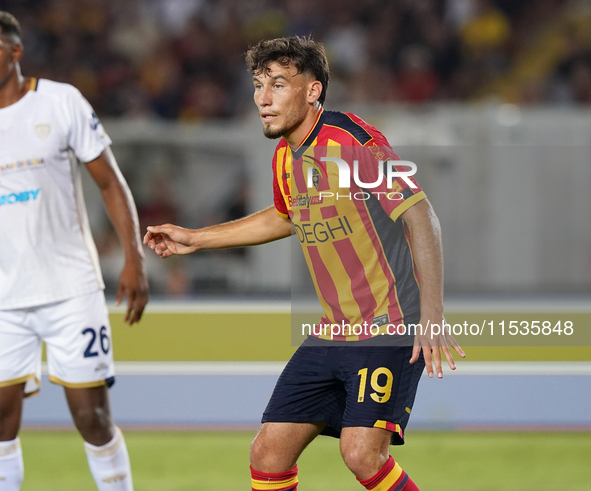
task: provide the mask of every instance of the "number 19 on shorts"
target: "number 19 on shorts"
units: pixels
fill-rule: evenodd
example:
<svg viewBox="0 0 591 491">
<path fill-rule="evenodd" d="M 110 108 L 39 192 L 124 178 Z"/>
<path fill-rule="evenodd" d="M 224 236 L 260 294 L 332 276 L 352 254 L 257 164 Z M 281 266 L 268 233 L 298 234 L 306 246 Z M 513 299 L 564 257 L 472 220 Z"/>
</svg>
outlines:
<svg viewBox="0 0 591 491">
<path fill-rule="evenodd" d="M 387 367 L 379 367 L 372 372 L 370 380 L 370 385 L 374 392 L 369 394 L 374 401 L 380 403 L 385 403 L 390 399 L 391 395 L 393 380 L 392 372 Z M 365 398 L 368 374 L 368 368 L 364 368 L 359 370 L 358 374 L 360 377 L 358 397 L 358 402 L 363 402 Z M 385 377 L 385 382 L 383 385 L 379 382 L 384 382 Z"/>
</svg>

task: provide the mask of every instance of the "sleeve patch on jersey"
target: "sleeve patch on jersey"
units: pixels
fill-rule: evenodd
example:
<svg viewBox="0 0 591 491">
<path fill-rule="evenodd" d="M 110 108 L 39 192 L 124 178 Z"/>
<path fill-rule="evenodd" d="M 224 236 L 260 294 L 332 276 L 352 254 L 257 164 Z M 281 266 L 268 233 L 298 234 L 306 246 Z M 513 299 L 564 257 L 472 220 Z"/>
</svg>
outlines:
<svg viewBox="0 0 591 491">
<path fill-rule="evenodd" d="M 90 120 L 90 126 L 92 130 L 96 130 L 100 125 L 101 124 L 100 121 L 95 112 L 92 112 Z"/>
</svg>

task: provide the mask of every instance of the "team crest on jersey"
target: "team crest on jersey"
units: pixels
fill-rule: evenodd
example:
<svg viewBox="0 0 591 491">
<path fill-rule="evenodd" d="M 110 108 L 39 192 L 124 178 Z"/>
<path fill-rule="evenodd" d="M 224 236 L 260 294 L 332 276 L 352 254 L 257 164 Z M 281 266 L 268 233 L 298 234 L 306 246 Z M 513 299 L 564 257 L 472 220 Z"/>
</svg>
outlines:
<svg viewBox="0 0 591 491">
<path fill-rule="evenodd" d="M 311 168 L 312 174 L 312 182 L 316 190 L 320 189 L 319 188 L 320 180 L 323 173 L 327 178 L 328 176 L 325 165 L 324 165 L 318 160 L 311 156 L 303 156 L 303 162 L 311 165 L 312 169 Z"/>
<path fill-rule="evenodd" d="M 44 140 L 48 137 L 51 132 L 51 126 L 48 124 L 39 124 L 35 126 L 35 132 L 40 139 Z"/>
<path fill-rule="evenodd" d="M 321 175 L 319 171 L 315 168 L 313 168 L 312 172 L 313 184 L 316 190 L 320 189 L 319 188 L 319 182 Z"/>
</svg>

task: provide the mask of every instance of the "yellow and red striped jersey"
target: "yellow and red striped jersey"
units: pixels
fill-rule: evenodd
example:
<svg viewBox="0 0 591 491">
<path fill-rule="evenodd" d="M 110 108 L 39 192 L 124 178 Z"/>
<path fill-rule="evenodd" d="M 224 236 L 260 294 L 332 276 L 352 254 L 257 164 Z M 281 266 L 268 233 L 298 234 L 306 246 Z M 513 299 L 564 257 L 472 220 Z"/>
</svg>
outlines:
<svg viewBox="0 0 591 491">
<path fill-rule="evenodd" d="M 389 186 L 386 168 L 405 171 L 405 167 L 392 167 L 392 162 L 400 160 L 382 134 L 375 128 L 353 114 L 322 110 L 308 135 L 297 149 L 292 149 L 284 139 L 278 144 L 273 159 L 275 207 L 278 213 L 290 219 L 301 244 L 324 314 L 321 320 L 323 324 L 373 325 L 382 326 L 401 322 L 420 313 L 419 285 L 411 251 L 410 234 L 403 221 L 398 219 L 403 212 L 424 198 L 425 194 L 412 177 L 393 177 Z M 372 335 L 371 334 L 337 336 L 338 340 L 362 340 Z M 344 183 L 342 174 L 349 178 L 349 187 L 338 187 Z M 347 163 L 348 171 L 343 168 L 343 161 Z"/>
</svg>

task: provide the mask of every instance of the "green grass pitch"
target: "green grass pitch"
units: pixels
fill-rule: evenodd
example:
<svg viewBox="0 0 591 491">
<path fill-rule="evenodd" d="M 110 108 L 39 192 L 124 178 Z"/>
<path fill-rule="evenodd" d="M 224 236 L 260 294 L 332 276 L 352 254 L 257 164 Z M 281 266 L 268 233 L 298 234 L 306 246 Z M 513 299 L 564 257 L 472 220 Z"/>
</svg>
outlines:
<svg viewBox="0 0 591 491">
<path fill-rule="evenodd" d="M 478 432 L 437 432 L 409 431 L 407 435 L 407 444 L 402 447 L 391 447 L 392 453 L 423 491 L 554 491 L 558 489 L 573 491 L 588 491 L 591 487 L 591 467 L 588 462 L 591 451 L 591 433 Z M 132 464 L 136 491 L 245 491 L 251 489 L 248 468 L 248 448 L 254 432 L 160 432 L 125 431 Z M 96 489 L 88 471 L 80 437 L 75 432 L 24 430 L 21 435 L 25 464 L 25 478 L 22 491 L 91 491 Z M 305 491 L 353 491 L 363 489 L 343 464 L 339 455 L 337 440 L 321 436 L 308 447 L 299 462 L 300 490 Z"/>
</svg>

